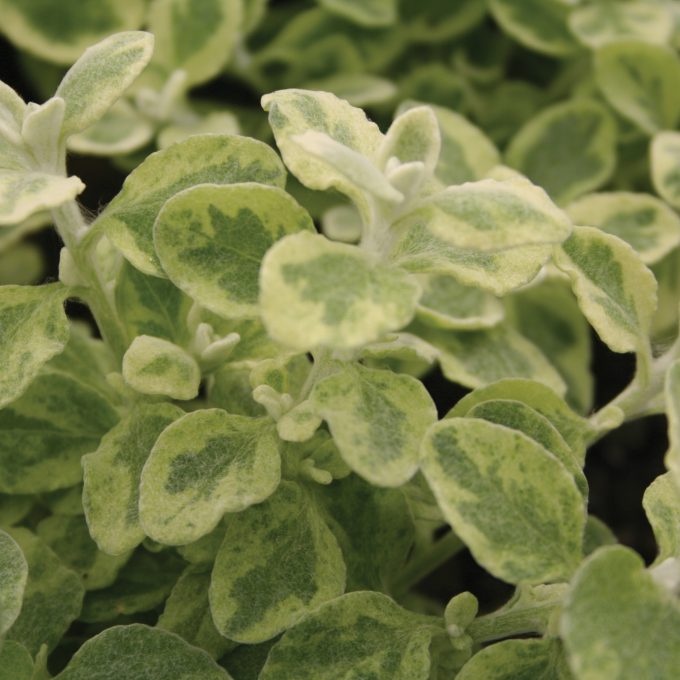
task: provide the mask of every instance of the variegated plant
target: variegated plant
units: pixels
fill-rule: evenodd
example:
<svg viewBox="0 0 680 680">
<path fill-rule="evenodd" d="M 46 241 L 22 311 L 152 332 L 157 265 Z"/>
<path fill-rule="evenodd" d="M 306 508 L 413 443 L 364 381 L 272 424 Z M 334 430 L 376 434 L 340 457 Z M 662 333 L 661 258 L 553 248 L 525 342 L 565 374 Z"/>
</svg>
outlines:
<svg viewBox="0 0 680 680">
<path fill-rule="evenodd" d="M 0 83 L 0 247 L 51 221 L 62 241 L 58 281 L 39 285 L 0 285 L 0 678 L 77 680 L 118 679 L 403 680 L 517 678 L 672 680 L 680 667 L 680 347 L 677 335 L 680 158 L 677 37 L 670 3 L 489 0 L 488 9 L 509 40 L 566 62 L 552 94 L 529 121 L 514 98 L 527 84 L 493 88 L 501 57 L 480 60 L 469 43 L 458 45 L 454 61 L 480 90 L 439 78 L 436 63 L 404 78 L 394 119 L 383 131 L 364 112 L 327 90 L 382 93 L 370 102 L 384 102 L 398 90 L 384 78 L 393 25 L 400 25 L 410 45 L 479 37 L 486 2 L 318 0 L 320 7 L 300 12 L 272 41 L 248 52 L 242 40 L 265 14 L 265 2 L 154 0 L 147 16 L 143 3 L 83 2 L 80 15 L 71 3 L 50 29 L 39 0 L 0 0 L 4 30 L 14 43 L 46 59 L 72 65 L 45 104 L 25 103 L 10 86 Z M 583 471 L 588 447 L 625 422 L 663 412 L 668 418 L 667 470 L 646 491 L 642 503 L 657 540 L 658 556 L 649 566 L 588 511 L 588 484 Z M 220 74 L 237 43 L 236 71 L 256 89 L 267 81 L 267 67 L 282 61 L 306 89 L 279 88 L 261 98 L 280 155 L 266 143 L 192 117 L 185 100 L 188 88 Z M 147 143 L 163 124 L 158 150 L 132 169 L 118 195 L 92 220 L 76 202 L 86 185 L 66 170 L 66 149 L 91 151 L 115 129 L 137 141 L 105 151 L 124 154 Z M 516 587 L 509 603 L 480 615 L 477 594 L 459 591 L 444 607 L 415 592 L 421 580 L 464 548 L 487 573 Z M 589 328 L 614 352 L 635 354 L 637 371 L 629 387 L 594 412 Z M 440 414 L 422 379 L 437 365 L 446 379 L 470 391 L 447 413 Z M 346 66 L 359 48 L 371 71 L 354 80 L 354 67 L 314 74 L 314 59 L 338 49 Z M 423 92 L 434 78 L 448 92 L 464 92 L 478 126 Z M 650 148 L 649 192 L 639 190 L 640 169 L 615 155 L 638 143 Z M 99 334 L 65 315 L 67 299 L 87 304 Z M 300 45 L 311 45 L 313 58 L 301 59 Z M 119 29 L 82 53 L 88 43 Z"/>
</svg>

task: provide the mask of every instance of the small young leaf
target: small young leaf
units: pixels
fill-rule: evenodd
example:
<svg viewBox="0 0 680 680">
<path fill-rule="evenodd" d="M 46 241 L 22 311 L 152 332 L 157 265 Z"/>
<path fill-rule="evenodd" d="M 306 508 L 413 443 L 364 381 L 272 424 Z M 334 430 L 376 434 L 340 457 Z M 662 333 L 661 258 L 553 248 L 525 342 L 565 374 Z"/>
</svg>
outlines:
<svg viewBox="0 0 680 680">
<path fill-rule="evenodd" d="M 173 282 L 203 306 L 217 314 L 228 317 L 256 316 L 259 290 L 258 278 L 261 260 L 269 248 L 281 237 L 297 231 L 315 231 L 310 215 L 280 188 L 252 183 L 241 183 L 228 186 L 204 185 L 187 189 L 168 201 L 159 214 L 154 227 L 154 243 L 163 268 Z"/>
<path fill-rule="evenodd" d="M 107 680 L 114 677 L 118 680 L 188 680 L 192 679 L 211 680 L 231 680 L 231 676 L 211 659 L 207 653 L 189 644 L 173 633 L 139 624 L 113 626 L 86 641 L 73 657 L 66 668 L 54 680 Z"/>
<path fill-rule="evenodd" d="M 154 39 L 150 33 L 138 31 L 130 31 L 112 35 L 86 50 L 66 74 L 57 89 L 55 96 L 62 98 L 66 104 L 62 133 L 66 137 L 85 129 L 102 117 L 138 76 L 151 58 Z"/>
<path fill-rule="evenodd" d="M 35 655 L 44 643 L 51 650 L 55 648 L 70 625 L 80 612 L 84 591 L 80 578 L 72 571 L 64 566 L 50 548 L 40 539 L 24 528 L 16 528 L 9 531 L 13 539 L 19 544 L 28 565 L 28 575 L 20 614 L 7 634 L 7 638 L 19 642 L 26 647 L 31 654 Z"/>
<path fill-rule="evenodd" d="M 646 132 L 652 134 L 664 129 L 673 129 L 680 119 L 680 92 L 677 87 L 680 76 L 680 60 L 675 52 L 666 47 L 636 40 L 625 40 L 606 45 L 595 52 L 595 75 L 597 83 L 605 98 L 621 115 L 630 120 Z"/>
<path fill-rule="evenodd" d="M 470 549 L 475 558 L 492 574 L 511 583 L 536 583 L 569 578 L 581 559 L 582 536 L 586 517 L 584 500 L 572 477 L 558 460 L 537 442 L 518 431 L 475 418 L 451 418 L 438 423 L 429 430 L 422 447 L 422 469 L 449 523 Z"/>
<path fill-rule="evenodd" d="M 301 487 L 291 482 L 282 482 L 276 493 L 265 502 L 229 518 L 224 539 L 213 568 L 209 594 L 211 610 L 217 629 L 230 639 L 249 644 L 261 642 L 276 636 L 319 605 L 342 594 L 345 586 L 345 567 L 338 543 L 321 516 L 312 499 Z"/>
<path fill-rule="evenodd" d="M 193 357 L 176 345 L 166 340 L 145 335 L 135 338 L 123 357 L 122 373 L 126 383 L 135 390 L 143 394 L 168 396 L 178 400 L 189 400 L 197 396 L 201 378 L 200 368 Z"/>
<path fill-rule="evenodd" d="M 0 286 L 0 355 L 2 359 L 0 377 L 0 407 L 6 406 L 22 394 L 26 390 L 41 368 L 50 358 L 63 351 L 69 336 L 69 326 L 64 310 L 64 301 L 69 291 L 60 283 L 39 286 Z"/>
<path fill-rule="evenodd" d="M 385 595 L 375 592 L 357 592 L 347 594 L 323 605 L 286 633 L 272 649 L 260 676 L 260 680 L 298 680 L 303 677 L 318 680 L 336 680 L 340 678 L 362 677 L 387 678 L 394 680 L 428 680 L 431 676 L 431 668 L 430 643 L 444 633 L 434 618 L 418 615 L 401 608 Z"/>
<path fill-rule="evenodd" d="M 21 550 L 13 538 L 0 529 L 0 640 L 4 637 L 5 633 L 10 629 L 18 617 L 22 607 L 22 602 L 28 574 L 28 566 Z"/>
<path fill-rule="evenodd" d="M 237 512 L 264 500 L 273 493 L 280 481 L 280 459 L 275 431 L 270 419 L 257 419 L 233 415 L 219 409 L 204 409 L 187 414 L 166 428 L 156 442 L 141 475 L 140 498 L 140 522 L 148 536 L 160 542 L 174 545 L 192 542 L 211 531 L 226 512 Z"/>
<path fill-rule="evenodd" d="M 585 99 L 574 99 L 544 109 L 521 128 L 511 141 L 506 154 L 507 163 L 544 188 L 557 203 L 566 204 L 581 194 L 596 189 L 609 179 L 616 166 L 616 127 L 614 119 L 600 103 Z"/>
<path fill-rule="evenodd" d="M 325 419 L 344 460 L 353 470 L 372 483 L 379 486 L 399 486 L 412 477 L 418 466 L 418 448 L 423 435 L 437 417 L 435 405 L 422 384 L 412 376 L 394 374 L 390 371 L 371 369 L 351 364 L 316 384 L 311 397 L 317 413 Z"/>
<path fill-rule="evenodd" d="M 680 487 L 676 484 L 670 472 L 656 478 L 645 491 L 642 502 L 649 522 L 653 529 L 658 548 L 658 553 L 655 562 L 657 564 L 670 557 L 680 557 Z"/>
<path fill-rule="evenodd" d="M 242 182 L 255 182 L 282 187 L 285 182 L 285 171 L 278 157 L 270 147 L 255 140 L 237 136 L 217 135 L 197 135 L 147 157 L 127 178 L 120 193 L 113 199 L 92 226 L 92 230 L 104 230 L 114 244 L 133 265 L 145 273 L 160 277 L 164 275 L 153 246 L 153 224 L 164 203 L 180 191 L 202 183 L 227 184 Z"/>
<path fill-rule="evenodd" d="M 373 261 L 369 255 L 355 247 L 330 241 L 322 236 L 303 232 L 284 238 L 272 247 L 263 260 L 260 276 L 261 295 L 260 302 L 264 324 L 274 340 L 302 351 L 323 346 L 340 349 L 355 348 L 377 339 L 382 335 L 405 325 L 411 320 L 420 291 L 419 286 L 402 271 Z"/>
<path fill-rule="evenodd" d="M 320 5 L 330 12 L 348 19 L 360 25 L 370 27 L 380 27 L 394 24 L 397 19 L 397 0 L 318 0 Z"/>
<path fill-rule="evenodd" d="M 672 678 L 680 666 L 680 608 L 676 598 L 656 584 L 645 569 L 641 558 L 629 549 L 619 545 L 599 549 L 583 563 L 573 580 L 564 604 L 560 627 L 571 667 L 577 678 L 601 677 L 635 680 L 642 678 Z M 658 629 L 660 634 L 649 634 Z"/>
<path fill-rule="evenodd" d="M 139 482 L 142 469 L 157 438 L 165 428 L 184 414 L 181 409 L 170 404 L 144 404 L 137 406 L 107 434 L 103 438 L 97 450 L 84 456 L 82 462 L 84 476 L 83 503 L 90 532 L 100 549 L 112 555 L 122 554 L 132 549 L 142 541 L 145 535 L 139 524 L 138 510 L 139 498 Z"/>
<path fill-rule="evenodd" d="M 651 163 L 651 174 L 654 187 L 658 194 L 674 208 L 680 209 L 680 132 L 664 131 L 654 135 L 650 149 Z"/>
<path fill-rule="evenodd" d="M 555 263 L 568 274 L 582 311 L 604 342 L 615 352 L 631 352 L 644 349 L 656 303 L 656 281 L 651 271 L 646 268 L 632 248 L 625 242 L 598 229 L 589 227 L 576 227 L 573 234 L 555 253 Z"/>
</svg>

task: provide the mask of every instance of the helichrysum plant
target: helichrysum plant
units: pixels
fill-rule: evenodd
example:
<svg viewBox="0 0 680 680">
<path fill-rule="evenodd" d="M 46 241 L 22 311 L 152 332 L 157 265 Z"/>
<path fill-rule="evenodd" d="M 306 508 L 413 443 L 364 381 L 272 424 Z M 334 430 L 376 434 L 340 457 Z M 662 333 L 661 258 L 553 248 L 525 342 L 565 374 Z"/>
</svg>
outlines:
<svg viewBox="0 0 680 680">
<path fill-rule="evenodd" d="M 680 70 L 677 2 L 648 2 L 319 0 L 316 7 L 233 0 L 172 0 L 62 3 L 0 0 L 4 33 L 24 51 L 26 73 L 45 72 L 57 89 L 41 104 L 29 103 L 0 81 L 0 251 L 0 366 L 0 677 L 15 680 L 414 680 L 552 678 L 559 680 L 672 680 L 680 675 L 680 352 L 678 326 L 680 218 Z M 618 541 L 604 523 L 588 514 L 589 488 L 583 470 L 588 448 L 629 420 L 666 413 L 669 441 L 665 472 L 646 489 L 642 502 L 659 550 L 651 565 Z M 436 603 L 415 591 L 422 579 L 465 548 L 490 575 L 516 588 L 506 605 L 481 614 L 477 594 L 459 589 L 448 603 Z M 66 168 L 66 150 L 112 156 L 131 171 L 118 194 L 95 215 L 86 215 L 77 202 L 86 185 Z M 594 410 L 590 328 L 611 351 L 635 355 L 634 379 L 612 402 Z M 261 94 L 262 111 L 195 104 L 191 89 L 221 76 L 224 72 Z M 62 240 L 58 280 L 29 286 L 38 268 L 19 240 L 49 222 Z M 439 412 L 423 381 L 433 369 L 469 392 L 448 411 Z M 510 54 L 533 57 L 543 54 L 531 76 L 538 83 L 549 65 L 548 87 L 507 77 Z M 97 330 L 65 313 L 67 299 L 87 305 Z M 35 57 L 71 68 L 51 71 Z M 357 104 L 371 106 L 377 125 Z M 263 139 L 235 134 L 244 128 Z"/>
</svg>

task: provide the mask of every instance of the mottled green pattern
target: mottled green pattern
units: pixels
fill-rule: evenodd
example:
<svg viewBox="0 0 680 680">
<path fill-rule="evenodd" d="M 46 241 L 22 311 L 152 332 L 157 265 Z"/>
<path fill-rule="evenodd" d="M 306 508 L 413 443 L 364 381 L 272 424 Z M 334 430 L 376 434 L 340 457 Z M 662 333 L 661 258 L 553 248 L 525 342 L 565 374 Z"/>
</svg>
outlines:
<svg viewBox="0 0 680 680">
<path fill-rule="evenodd" d="M 322 346 L 344 349 L 358 347 L 407 324 L 413 316 L 420 291 L 419 286 L 402 271 L 376 262 L 368 255 L 354 247 L 332 242 L 320 235 L 301 233 L 283 239 L 268 252 L 263 261 L 260 278 L 261 292 L 260 301 L 263 320 L 268 331 L 275 340 L 299 350 L 307 350 Z"/>
<path fill-rule="evenodd" d="M 0 639 L 10 629 L 20 613 L 24 591 L 28 574 L 28 566 L 20 548 L 14 540 L 5 532 L 0 529 Z"/>
<path fill-rule="evenodd" d="M 115 626 L 90 639 L 77 651 L 65 669 L 54 680 L 230 680 L 231 676 L 211 659 L 206 652 L 193 647 L 174 634 L 141 624 L 133 624 L 125 626 Z"/>
<path fill-rule="evenodd" d="M 430 642 L 444 633 L 436 619 L 412 613 L 400 607 L 382 593 L 358 592 L 345 595 L 322 606 L 287 633 L 273 648 L 260 676 L 260 680 L 298 680 L 303 677 L 318 680 L 357 680 L 385 678 L 392 680 L 427 680 L 431 679 Z"/>
<path fill-rule="evenodd" d="M 655 479 L 645 491 L 642 502 L 649 522 L 653 529 L 658 549 L 656 563 L 663 562 L 666 558 L 680 557 L 680 489 L 670 473 L 665 473 Z"/>
<path fill-rule="evenodd" d="M 556 251 L 555 260 L 558 266 L 568 274 L 582 311 L 602 339 L 614 352 L 631 352 L 644 348 L 656 302 L 657 283 L 651 271 L 646 268 L 633 249 L 623 241 L 596 228 L 577 227 L 571 237 Z"/>
<path fill-rule="evenodd" d="M 519 170 L 545 189 L 555 201 L 561 204 L 567 203 L 583 193 L 594 190 L 608 180 L 614 170 L 616 162 L 616 126 L 613 118 L 601 104 L 587 99 L 574 99 L 545 109 L 523 126 L 512 139 L 506 154 L 508 164 Z"/>
<path fill-rule="evenodd" d="M 372 483 L 379 486 L 400 486 L 416 472 L 418 461 L 418 447 L 425 431 L 436 419 L 436 407 L 421 382 L 409 376 L 395 374 L 390 371 L 370 369 L 359 365 L 348 365 L 336 373 L 317 383 L 311 395 L 317 413 L 325 419 L 344 460 L 353 470 Z"/>
<path fill-rule="evenodd" d="M 23 527 L 9 530 L 10 535 L 20 546 L 28 565 L 28 577 L 20 614 L 7 635 L 8 639 L 15 640 L 25 646 L 32 655 L 36 654 L 42 645 L 46 644 L 50 651 L 55 648 L 70 625 L 80 612 L 84 590 L 80 578 L 72 571 L 63 565 L 51 549 L 40 539 Z"/>
<path fill-rule="evenodd" d="M 283 482 L 275 494 L 265 502 L 231 517 L 227 523 L 224 541 L 218 553 L 212 573 L 209 597 L 213 618 L 219 631 L 228 638 L 243 643 L 258 643 L 276 636 L 319 605 L 342 594 L 345 586 L 345 567 L 338 543 L 321 516 L 313 500 L 303 488 L 291 482 Z"/>
<path fill-rule="evenodd" d="M 631 680 L 673 678 L 680 666 L 680 606 L 671 593 L 656 584 L 645 569 L 641 558 L 629 549 L 621 546 L 612 546 L 599 549 L 584 562 L 573 580 L 566 599 L 561 619 L 560 632 L 565 644 L 571 668 L 578 679 L 618 678 L 616 680 Z"/>
<path fill-rule="evenodd" d="M 596 52 L 594 65 L 596 81 L 605 98 L 621 115 L 630 120 L 646 132 L 652 134 L 660 130 L 674 128 L 680 118 L 680 91 L 676 85 L 680 80 L 680 58 L 669 48 L 640 41 L 626 40 L 606 45 Z"/>
<path fill-rule="evenodd" d="M 380 161 L 383 168 L 390 158 L 396 158 L 400 163 L 421 162 L 428 176 L 432 173 L 437 163 L 441 147 L 441 138 L 437 119 L 432 109 L 426 106 L 418 106 L 401 112 L 394 120 L 387 133 L 380 149 Z"/>
<path fill-rule="evenodd" d="M 142 469 L 157 438 L 166 427 L 184 414 L 179 407 L 168 404 L 145 404 L 136 406 L 124 419 L 103 437 L 97 450 L 84 456 L 82 460 L 84 481 L 83 504 L 90 532 L 100 549 L 112 555 L 122 554 L 138 545 L 144 539 L 144 533 L 140 526 L 138 517 L 139 485 Z"/>
<path fill-rule="evenodd" d="M 226 135 L 197 135 L 150 155 L 128 176 L 121 191 L 108 205 L 93 226 L 94 230 L 104 230 L 116 246 L 133 265 L 145 273 L 157 276 L 164 276 L 153 242 L 153 224 L 164 203 L 180 191 L 199 184 L 230 184 L 242 182 L 255 182 L 281 187 L 285 184 L 285 171 L 281 162 L 273 150 L 263 143 L 243 137 Z"/>
<path fill-rule="evenodd" d="M 309 214 L 281 189 L 253 183 L 245 183 L 226 186 L 199 186 L 184 191 L 168 201 L 159 214 L 154 227 L 154 241 L 163 269 L 174 283 L 206 308 L 225 317 L 253 317 L 257 315 L 260 263 L 267 250 L 281 237 L 301 230 L 314 232 L 314 226 Z"/>
<path fill-rule="evenodd" d="M 582 536 L 586 517 L 584 500 L 571 475 L 557 459 L 538 443 L 520 432 L 479 419 L 451 418 L 437 424 L 429 430 L 422 447 L 422 469 L 448 522 L 469 548 L 476 560 L 495 576 L 512 583 L 537 583 L 568 578 L 580 563 Z"/>
<path fill-rule="evenodd" d="M 50 358 L 63 351 L 69 336 L 69 328 L 63 305 L 68 292 L 60 283 L 40 286 L 0 286 L 0 407 L 6 406 L 22 394 L 26 390 L 41 368 Z"/>
<path fill-rule="evenodd" d="M 655 190 L 663 198 L 674 208 L 680 209 L 680 133 L 672 131 L 664 131 L 657 134 L 653 137 L 650 151 L 651 161 L 651 175 Z"/>
<path fill-rule="evenodd" d="M 204 409 L 187 414 L 165 429 L 154 446 L 142 472 L 140 492 L 140 522 L 147 535 L 160 542 L 174 545 L 188 543 L 211 531 L 226 512 L 237 512 L 268 497 L 277 488 L 280 478 L 280 461 L 274 425 L 267 419 L 232 415 L 219 409 Z"/>
</svg>

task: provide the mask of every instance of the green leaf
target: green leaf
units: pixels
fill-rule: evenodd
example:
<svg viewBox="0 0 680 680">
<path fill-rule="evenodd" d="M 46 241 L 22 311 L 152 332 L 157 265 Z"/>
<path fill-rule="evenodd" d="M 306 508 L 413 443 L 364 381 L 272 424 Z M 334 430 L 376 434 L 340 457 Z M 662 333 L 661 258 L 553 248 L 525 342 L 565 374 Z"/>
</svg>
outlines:
<svg viewBox="0 0 680 680">
<path fill-rule="evenodd" d="M 159 619 L 157 626 L 180 636 L 190 644 L 203 649 L 216 659 L 221 657 L 236 645 L 221 635 L 215 627 L 209 605 L 208 592 L 211 576 L 211 564 L 199 564 L 188 566 L 175 585 L 166 602 L 164 610 Z"/>
<path fill-rule="evenodd" d="M 521 639 L 506 640 L 492 645 L 481 650 L 465 665 L 456 677 L 457 680 L 546 680 L 571 680 L 571 676 L 561 644 L 557 639 Z"/>
<path fill-rule="evenodd" d="M 540 349 L 558 371 L 567 386 L 566 398 L 569 404 L 580 413 L 588 413 L 592 406 L 594 383 L 591 368 L 591 345 L 590 328 L 582 313 L 568 284 L 561 280 L 548 278 L 535 285 L 523 289 L 506 298 L 506 314 L 511 324 L 525 337 Z"/>
<path fill-rule="evenodd" d="M 13 538 L 4 531 L 0 530 L 0 640 L 4 637 L 5 633 L 11 628 L 19 615 L 22 607 L 22 601 L 28 575 L 28 567 L 22 551 Z"/>
<path fill-rule="evenodd" d="M 0 355 L 2 359 L 0 375 L 0 407 L 4 407 L 24 393 L 45 363 L 64 349 L 69 336 L 69 325 L 64 310 L 64 301 L 69 291 L 60 284 L 56 283 L 40 286 L 0 286 Z"/>
<path fill-rule="evenodd" d="M 61 134 L 66 137 L 87 128 L 102 117 L 138 76 L 151 58 L 154 40 L 150 33 L 138 31 L 115 33 L 87 49 L 66 74 L 57 89 L 55 96 L 64 99 L 66 106 Z"/>
<path fill-rule="evenodd" d="M 242 20 L 242 3 L 238 0 L 156 0 L 151 5 L 148 18 L 149 29 L 156 37 L 154 56 L 154 65 L 162 66 L 169 74 L 181 68 L 186 74 L 186 87 L 210 80 L 220 72 L 236 47 Z"/>
<path fill-rule="evenodd" d="M 538 348 L 507 324 L 501 324 L 489 329 L 466 331 L 454 331 L 429 327 L 419 323 L 411 326 L 410 331 L 427 341 L 439 350 L 438 360 L 445 376 L 450 380 L 471 388 L 480 387 L 505 378 L 522 378 L 540 381 L 560 394 L 565 392 L 565 385 L 560 375 Z"/>
<path fill-rule="evenodd" d="M 35 655 L 44 643 L 51 650 L 56 646 L 72 622 L 80 613 L 84 590 L 80 578 L 72 571 L 64 566 L 52 550 L 40 539 L 24 528 L 16 528 L 9 531 L 13 539 L 19 544 L 28 565 L 28 575 L 20 614 L 7 634 L 7 638 L 19 642 L 26 647 L 31 654 Z"/>
<path fill-rule="evenodd" d="M 673 28 L 673 19 L 669 6 L 641 1 L 631 2 L 606 2 L 577 7 L 569 16 L 569 27 L 574 34 L 585 46 L 595 49 L 609 43 L 629 39 L 635 39 L 650 43 L 665 44 L 669 42 Z"/>
<path fill-rule="evenodd" d="M 673 129 L 680 119 L 680 93 L 676 85 L 680 79 L 680 60 L 675 52 L 666 47 L 633 40 L 625 40 L 606 45 L 596 51 L 594 64 L 596 81 L 605 98 L 622 116 L 636 124 L 644 131 L 651 134 L 663 129 Z"/>
<path fill-rule="evenodd" d="M 680 244 L 680 218 L 662 201 L 648 194 L 625 192 L 609 192 L 592 194 L 581 198 L 568 206 L 567 212 L 575 224 L 597 227 L 626 241 L 639 255 L 642 261 L 648 265 L 657 262 Z"/>
<path fill-rule="evenodd" d="M 34 497 L 30 495 L 12 495 L 0 493 L 0 527 L 10 527 L 18 523 L 26 516 L 33 506 L 34 501 Z"/>
<path fill-rule="evenodd" d="M 671 474 L 678 489 L 680 489 L 680 361 L 675 361 L 666 372 L 664 391 L 668 429 L 669 448 L 665 458 L 665 463 Z"/>
<path fill-rule="evenodd" d="M 429 680 L 432 665 L 430 655 L 430 643 L 444 633 L 436 619 L 412 613 L 400 607 L 385 595 L 373 592 L 357 592 L 345 595 L 323 605 L 288 632 L 272 649 L 260 676 L 260 680 L 297 680 L 305 676 L 317 680 L 335 680 L 339 678 L 362 677 L 389 678 L 393 680 Z"/>
<path fill-rule="evenodd" d="M 263 320 L 268 332 L 277 341 L 301 351 L 325 346 L 340 349 L 355 348 L 377 339 L 387 332 L 403 327 L 411 320 L 421 289 L 403 271 L 377 263 L 369 254 L 355 247 L 330 241 L 322 236 L 303 232 L 284 238 L 272 247 L 263 260 L 260 277 L 261 292 L 260 301 Z"/>
<path fill-rule="evenodd" d="M 337 541 L 319 513 L 311 497 L 299 485 L 283 481 L 276 493 L 265 502 L 229 518 L 224 539 L 213 568 L 209 595 L 212 614 L 217 628 L 223 635 L 238 642 L 251 644 L 267 640 L 287 629 L 303 616 L 323 603 L 342 594 L 345 586 L 345 567 Z"/>
<path fill-rule="evenodd" d="M 545 109 L 526 123 L 512 139 L 506 153 L 507 163 L 544 188 L 558 204 L 568 203 L 581 194 L 596 189 L 609 179 L 616 166 L 616 141 L 617 131 L 614 119 L 600 103 L 586 99 L 573 99 Z"/>
<path fill-rule="evenodd" d="M 5 641 L 0 649 L 0 680 L 34 680 L 35 677 L 33 673 L 34 669 L 33 658 L 23 645 L 10 640 L 11 641 Z"/>
<path fill-rule="evenodd" d="M 658 552 L 655 564 L 662 562 L 668 558 L 680 556 L 680 489 L 669 472 L 656 478 L 645 491 L 642 502 L 649 522 L 653 529 L 658 548 Z"/>
<path fill-rule="evenodd" d="M 567 27 L 568 7 L 558 0 L 523 0 L 519 3 L 515 0 L 490 0 L 491 13 L 503 30 L 524 46 L 550 56 L 559 57 L 569 56 L 578 50 L 578 44 Z"/>
<path fill-rule="evenodd" d="M 188 644 L 177 635 L 141 624 L 134 624 L 125 626 L 114 626 L 89 639 L 75 654 L 66 668 L 54 680 L 106 680 L 114 677 L 118 680 L 189 680 L 194 678 L 204 680 L 230 680 L 231 676 L 211 659 L 207 653 Z"/>
<path fill-rule="evenodd" d="M 155 252 L 153 242 L 153 224 L 164 203 L 178 192 L 202 183 L 229 184 L 244 182 L 256 182 L 282 187 L 285 182 L 285 171 L 279 159 L 270 147 L 258 141 L 238 136 L 216 135 L 196 135 L 168 148 L 150 155 L 128 176 L 121 191 L 104 210 L 92 227 L 96 234 L 102 229 L 130 262 L 144 273 L 162 277 L 164 274 Z"/>
<path fill-rule="evenodd" d="M 138 28 L 144 20 L 145 6 L 143 0 L 128 0 L 124 3 L 116 3 L 109 0 L 92 0 L 55 4 L 41 0 L 1 0 L 0 11 L 3 16 L 2 31 L 19 47 L 48 61 L 66 65 L 73 63 L 92 43 L 113 33 Z"/>
<path fill-rule="evenodd" d="M 377 486 L 399 486 L 412 477 L 418 467 L 418 448 L 423 435 L 437 417 L 435 405 L 421 382 L 411 376 L 394 374 L 390 371 L 370 369 L 357 364 L 348 364 L 336 373 L 315 384 L 311 397 L 316 411 L 326 422 L 345 462 L 356 472 Z"/>
<path fill-rule="evenodd" d="M 446 518 L 457 535 L 467 544 L 476 560 L 495 576 L 512 583 L 541 583 L 569 578 L 580 562 L 582 538 L 586 517 L 584 500 L 571 475 L 560 462 L 542 446 L 519 431 L 474 418 L 449 418 L 430 428 L 422 446 L 422 469 Z"/>
<path fill-rule="evenodd" d="M 142 469 L 157 438 L 165 428 L 184 414 L 181 409 L 170 404 L 139 404 L 107 434 L 102 439 L 96 451 L 82 457 L 84 479 L 83 504 L 90 532 L 100 549 L 111 555 L 121 555 L 132 549 L 142 541 L 145 535 L 139 524 L 138 508 L 139 500 L 139 482 Z"/>
<path fill-rule="evenodd" d="M 299 231 L 314 231 L 314 225 L 308 213 L 280 188 L 250 183 L 227 186 L 202 185 L 185 190 L 168 201 L 159 214 L 154 227 L 154 241 L 163 269 L 174 283 L 207 309 L 226 317 L 257 316 L 259 287 L 258 280 L 261 260 L 269 248 L 278 240 L 286 235 Z"/>
<path fill-rule="evenodd" d="M 181 348 L 166 340 L 146 335 L 142 335 L 135 338 L 123 357 L 122 373 L 126 383 L 135 390 L 143 394 L 167 396 L 179 400 L 189 400 L 197 396 L 201 378 L 200 369 L 195 359 Z"/>
<path fill-rule="evenodd" d="M 328 11 L 361 25 L 369 27 L 380 27 L 394 24 L 397 19 L 397 0 L 318 0 L 319 4 Z"/>
<path fill-rule="evenodd" d="M 654 135 L 650 148 L 651 164 L 651 174 L 654 187 L 658 194 L 674 208 L 680 209 L 680 132 L 664 131 Z"/>
<path fill-rule="evenodd" d="M 162 543 L 177 545 L 191 542 L 210 532 L 226 512 L 237 512 L 262 501 L 273 493 L 280 481 L 280 461 L 276 434 L 271 420 L 232 415 L 219 409 L 206 409 L 187 414 L 166 428 L 156 442 L 142 472 L 140 492 L 140 522 L 148 536 Z"/>
<path fill-rule="evenodd" d="M 568 274 L 581 309 L 602 340 L 615 352 L 644 351 L 656 303 L 657 283 L 651 271 L 647 269 L 633 249 L 625 242 L 598 229 L 589 227 L 576 227 L 572 235 L 555 253 L 555 261 L 559 268 Z"/>
<path fill-rule="evenodd" d="M 400 13 L 402 25 L 407 29 L 406 36 L 417 43 L 432 43 L 445 41 L 461 36 L 483 20 L 487 10 L 486 3 L 481 3 L 476 0 L 457 0 L 454 4 L 445 0 L 425 0 L 421 2 L 401 2 Z"/>
<path fill-rule="evenodd" d="M 366 73 L 345 73 L 341 72 L 321 79 L 306 83 L 306 87 L 312 90 L 320 90 L 333 93 L 340 99 L 344 99 L 352 105 L 358 107 L 363 107 L 380 104 L 391 101 L 396 94 L 397 89 L 393 83 L 386 78 Z"/>
<path fill-rule="evenodd" d="M 657 585 L 646 571 L 641 558 L 630 549 L 620 546 L 600 548 L 583 563 L 573 580 L 564 605 L 560 627 L 571 667 L 577 678 L 596 678 L 603 677 L 630 680 L 661 678 L 672 678 L 680 666 L 680 607 L 675 597 Z"/>
</svg>

